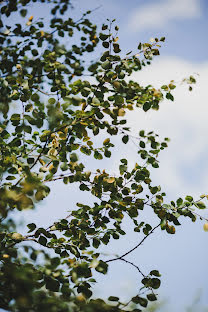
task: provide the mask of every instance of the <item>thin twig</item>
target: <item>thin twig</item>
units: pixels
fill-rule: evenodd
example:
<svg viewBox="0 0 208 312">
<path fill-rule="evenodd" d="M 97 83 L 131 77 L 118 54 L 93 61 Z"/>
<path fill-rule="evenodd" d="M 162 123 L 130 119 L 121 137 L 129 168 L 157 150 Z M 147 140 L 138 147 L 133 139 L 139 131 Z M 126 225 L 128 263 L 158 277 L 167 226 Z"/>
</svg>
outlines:
<svg viewBox="0 0 208 312">
<path fill-rule="evenodd" d="M 136 268 L 143 277 L 146 277 L 142 272 L 138 266 L 131 262 L 123 258 L 122 258 L 118 260 L 124 261 L 124 262 L 129 264 Z"/>
<path fill-rule="evenodd" d="M 124 257 L 132 252 L 140 246 L 154 231 L 156 229 L 161 225 L 159 224 L 153 228 L 138 244 L 134 247 L 122 255 L 116 258 L 111 259 L 106 261 L 106 263 L 118 260 L 120 260 Z"/>
</svg>

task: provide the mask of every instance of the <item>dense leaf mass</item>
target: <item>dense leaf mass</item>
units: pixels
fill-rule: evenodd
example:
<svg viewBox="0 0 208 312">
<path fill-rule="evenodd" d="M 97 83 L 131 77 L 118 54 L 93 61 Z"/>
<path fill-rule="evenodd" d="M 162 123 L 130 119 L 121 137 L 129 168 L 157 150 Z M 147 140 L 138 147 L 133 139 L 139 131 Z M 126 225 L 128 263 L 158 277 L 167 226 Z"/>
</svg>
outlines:
<svg viewBox="0 0 208 312">
<path fill-rule="evenodd" d="M 109 21 L 99 30 L 89 19 L 90 11 L 86 12 L 77 21 L 68 15 L 72 12 L 70 0 L 9 0 L 0 2 L 1 17 L 0 26 L 0 86 L 1 90 L 0 107 L 0 182 L 0 242 L 1 246 L 0 263 L 0 307 L 9 311 L 52 311 L 56 312 L 83 311 L 139 311 L 158 298 L 155 292 L 160 286 L 160 274 L 155 268 L 149 273 L 142 273 L 138 265 L 127 260 L 126 256 L 135 250 L 157 229 L 165 230 L 168 234 L 175 234 L 175 226 L 180 225 L 179 218 L 184 215 L 195 222 L 197 214 L 193 208 L 204 209 L 205 205 L 201 200 L 195 201 L 191 196 L 164 204 L 165 194 L 159 186 L 152 185 L 150 169 L 159 167 L 158 154 L 167 147 L 168 137 L 161 141 L 155 133 L 141 130 L 137 136 L 132 135 L 125 116 L 127 111 L 142 110 L 146 112 L 151 109 L 158 110 L 163 99 L 175 100 L 171 92 L 175 87 L 173 81 L 157 90 L 151 85 L 143 86 L 129 78 L 131 74 L 150 64 L 153 57 L 159 55 L 160 44 L 164 42 L 165 38 L 156 38 L 149 43 L 139 43 L 137 52 L 123 55 L 117 36 L 118 28 L 113 21 Z M 56 221 L 48 227 L 38 227 L 33 223 L 28 224 L 28 235 L 19 234 L 15 226 L 15 215 L 24 214 L 24 209 L 32 209 L 50 193 L 50 181 L 62 180 L 66 185 L 74 183 L 79 186 L 80 192 L 89 192 L 94 199 L 91 205 L 79 202 L 66 218 Z M 141 279 L 141 287 L 135 290 L 135 296 L 127 302 L 123 302 L 112 294 L 106 302 L 101 299 L 92 299 L 95 272 L 107 274 L 110 263 L 115 261 L 122 261 L 134 267 Z M 100 160 L 111 157 L 116 142 L 120 141 L 125 146 L 133 141 L 138 149 L 137 162 L 132 169 L 128 164 L 128 159 L 122 158 L 118 167 L 118 175 L 113 174 L 104 169 L 98 169 L 92 172 L 87 169 L 88 159 Z M 124 250 L 123 255 L 106 260 L 99 248 L 109 243 L 111 239 L 117 239 L 126 234 L 123 228 L 123 221 L 126 217 L 130 219 L 134 232 L 141 232 L 141 240 L 132 250 Z M 47 8 L 50 18 L 49 22 L 34 16 L 29 16 L 27 10 L 30 5 Z M 141 212 L 149 206 L 155 216 L 150 224 L 143 220 Z M 191 84 L 196 82 L 192 76 L 186 81 Z M 97 46 L 102 50 L 102 54 L 96 52 Z M 87 66 L 85 59 L 93 59 Z M 113 135 L 118 139 L 112 141 Z"/>
</svg>

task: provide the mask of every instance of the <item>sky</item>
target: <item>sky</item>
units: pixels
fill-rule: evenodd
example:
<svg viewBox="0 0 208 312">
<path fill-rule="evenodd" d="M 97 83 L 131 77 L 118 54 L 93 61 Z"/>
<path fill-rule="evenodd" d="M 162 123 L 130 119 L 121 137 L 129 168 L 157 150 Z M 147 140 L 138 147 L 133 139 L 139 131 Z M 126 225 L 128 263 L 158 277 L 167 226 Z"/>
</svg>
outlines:
<svg viewBox="0 0 208 312">
<path fill-rule="evenodd" d="M 150 38 L 166 36 L 166 41 L 161 49 L 161 55 L 154 60 L 151 65 L 138 72 L 133 74 L 131 78 L 143 85 L 150 84 L 159 87 L 173 79 L 179 85 L 174 93 L 175 99 L 174 103 L 164 100 L 159 111 L 145 113 L 141 111 L 129 113 L 128 118 L 134 132 L 138 133 L 141 129 L 153 130 L 162 137 L 170 137 L 171 141 L 168 148 L 160 155 L 160 167 L 152 172 L 153 181 L 167 193 L 169 201 L 191 194 L 197 199 L 200 195 L 208 193 L 208 142 L 207 138 L 208 130 L 208 103 L 207 99 L 208 67 L 208 37 L 206 33 L 208 26 L 208 0 L 103 0 L 73 0 L 74 10 L 72 14 L 78 16 L 86 10 L 99 8 L 92 13 L 92 18 L 96 24 L 101 25 L 108 19 L 116 18 L 116 22 L 120 29 L 118 36 L 122 47 L 125 52 L 136 50 L 139 42 L 149 42 Z M 165 233 L 155 233 L 141 248 L 130 255 L 128 260 L 138 263 L 144 271 L 148 272 L 152 269 L 158 268 L 162 274 L 162 284 L 159 290 L 161 300 L 166 299 L 169 305 L 168 311 L 172 312 L 179 311 L 183 312 L 187 306 L 191 304 L 196 295 L 200 292 L 200 307 L 208 306 L 208 279 L 207 264 L 208 252 L 207 248 L 208 234 L 203 231 L 203 222 L 192 223 L 186 219 L 177 229 L 177 233 L 171 236 Z M 25 219 L 29 222 L 38 222 L 40 226 L 50 224 L 58 218 L 64 217 L 68 210 L 72 208 L 81 195 L 75 187 L 60 184 L 53 185 L 51 195 L 33 212 L 25 212 Z M 112 263 L 107 276 L 99 277 L 99 282 L 96 288 L 97 295 L 106 297 L 112 293 L 127 299 L 138 289 L 138 278 L 133 269 L 122 263 Z M 120 254 L 136 244 L 139 238 L 137 234 L 130 230 L 129 235 L 120 242 L 116 241 L 112 242 L 107 252 Z M 132 145 L 132 150 L 118 150 L 117 154 L 113 156 L 113 160 L 106 164 L 113 172 L 115 166 L 112 164 L 118 163 L 125 153 L 132 164 L 136 162 L 136 151 Z M 181 80 L 193 74 L 197 77 L 197 82 L 191 93 Z M 87 194 L 83 194 L 83 201 L 89 201 Z M 130 222 L 125 222 L 126 229 L 130 229 Z M 204 216 L 208 218 L 208 212 L 204 211 Z"/>
</svg>

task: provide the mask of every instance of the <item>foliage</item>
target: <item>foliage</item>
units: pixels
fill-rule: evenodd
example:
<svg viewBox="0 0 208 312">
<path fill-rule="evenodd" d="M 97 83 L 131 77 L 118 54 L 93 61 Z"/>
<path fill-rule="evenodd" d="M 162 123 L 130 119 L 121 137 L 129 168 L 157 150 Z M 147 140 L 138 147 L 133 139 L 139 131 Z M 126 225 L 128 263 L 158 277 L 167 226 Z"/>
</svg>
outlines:
<svg viewBox="0 0 208 312">
<path fill-rule="evenodd" d="M 71 6 L 68 0 L 43 0 L 38 5 L 51 10 L 50 22 L 27 15 L 27 7 L 36 0 L 10 0 L 1 2 L 0 39 L 1 50 L 0 77 L 1 96 L 0 101 L 1 122 L 0 155 L 0 174 L 1 178 L 0 195 L 0 211 L 1 215 L 0 234 L 1 245 L 0 266 L 1 270 L 0 307 L 10 311 L 124 311 L 140 311 L 157 298 L 156 290 L 160 287 L 160 272 L 154 268 L 148 273 L 143 273 L 137 265 L 127 260 L 126 256 L 135 250 L 158 228 L 170 234 L 175 234 L 175 227 L 180 225 L 179 219 L 183 216 L 195 221 L 197 214 L 193 208 L 204 209 L 206 205 L 200 200 L 195 201 L 191 196 L 164 204 L 165 194 L 160 187 L 152 185 L 150 169 L 159 167 L 158 154 L 167 147 L 168 139 L 160 140 L 156 134 L 141 130 L 136 140 L 140 159 L 133 168 L 129 168 L 127 159 L 121 158 L 118 177 L 105 170 L 98 169 L 93 173 L 86 169 L 87 159 L 98 159 L 110 158 L 114 148 L 111 138 L 116 135 L 126 146 L 133 138 L 124 115 L 129 110 L 158 110 L 161 102 L 165 98 L 174 101 L 172 91 L 175 87 L 173 81 L 157 90 L 151 85 L 143 87 L 138 82 L 127 79 L 131 74 L 150 64 L 153 57 L 159 55 L 160 45 L 166 38 L 156 38 L 150 43 L 139 44 L 137 54 L 128 53 L 122 57 L 117 35 L 118 29 L 113 20 L 102 26 L 100 33 L 88 18 L 89 10 L 77 22 L 71 17 L 66 16 Z M 14 215 L 23 214 L 25 209 L 32 209 L 50 193 L 50 181 L 62 180 L 66 184 L 76 183 L 81 191 L 90 192 L 96 201 L 91 205 L 79 202 L 65 219 L 57 220 L 47 228 L 37 226 L 33 223 L 27 225 L 28 231 L 27 235 L 16 232 Z M 110 296 L 107 303 L 100 299 L 92 299 L 92 286 L 96 281 L 94 277 L 95 272 L 106 275 L 110 262 L 121 261 L 133 266 L 142 277 L 141 288 L 135 291 L 135 296 L 125 303 L 115 296 Z M 99 251 L 100 247 L 109 243 L 110 239 L 117 239 L 126 234 L 123 229 L 123 222 L 128 216 L 131 220 L 134 231 L 144 233 L 143 237 L 135 247 L 119 256 L 106 261 Z M 150 224 L 143 221 L 139 213 L 147 207 L 151 207 L 158 220 L 156 224 Z M 84 61 L 101 44 L 103 51 L 101 57 L 87 66 Z M 75 39 L 78 43 L 70 45 L 66 44 L 68 38 Z M 14 14 L 18 14 L 18 24 L 10 19 Z M 187 81 L 190 85 L 196 82 L 192 76 Z M 78 161 L 81 154 L 84 161 Z"/>
</svg>

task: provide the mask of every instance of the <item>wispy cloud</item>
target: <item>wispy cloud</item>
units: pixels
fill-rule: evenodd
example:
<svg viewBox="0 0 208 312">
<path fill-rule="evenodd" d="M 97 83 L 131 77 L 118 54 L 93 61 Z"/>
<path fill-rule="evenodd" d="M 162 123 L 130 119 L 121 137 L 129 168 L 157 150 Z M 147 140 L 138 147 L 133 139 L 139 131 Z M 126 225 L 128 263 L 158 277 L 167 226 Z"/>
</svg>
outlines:
<svg viewBox="0 0 208 312">
<path fill-rule="evenodd" d="M 156 1 L 152 4 L 150 4 L 140 7 L 133 12 L 130 16 L 129 21 L 129 27 L 133 31 L 140 31 L 144 29 L 161 28 L 165 26 L 170 22 L 174 20 L 196 18 L 200 17 L 202 13 L 202 9 L 201 7 L 200 0 L 165 0 L 161 1 Z"/>
<path fill-rule="evenodd" d="M 156 181 L 159 181 L 170 193 L 174 194 L 191 193 L 197 196 L 203 192 L 207 193 L 207 185 L 208 181 L 207 174 L 208 169 L 206 160 L 208 153 L 208 145 L 205 137 L 208 132 L 208 127 L 207 118 L 208 114 L 207 95 L 207 85 L 208 63 L 198 64 L 193 64 L 181 59 L 174 57 L 161 58 L 148 67 L 141 73 L 135 73 L 132 78 L 143 85 L 152 84 L 155 88 L 167 83 L 173 78 L 179 85 L 174 92 L 175 100 L 173 103 L 165 100 L 161 105 L 160 110 L 156 112 L 152 111 L 145 113 L 141 112 L 135 113 L 129 115 L 130 121 L 136 134 L 139 129 L 153 130 L 162 137 L 167 136 L 171 138 L 171 142 L 169 148 L 161 154 L 161 164 L 160 168 L 154 172 Z M 180 81 L 194 73 L 198 73 L 197 82 L 192 92 L 189 92 L 187 86 L 180 85 Z"/>
</svg>

